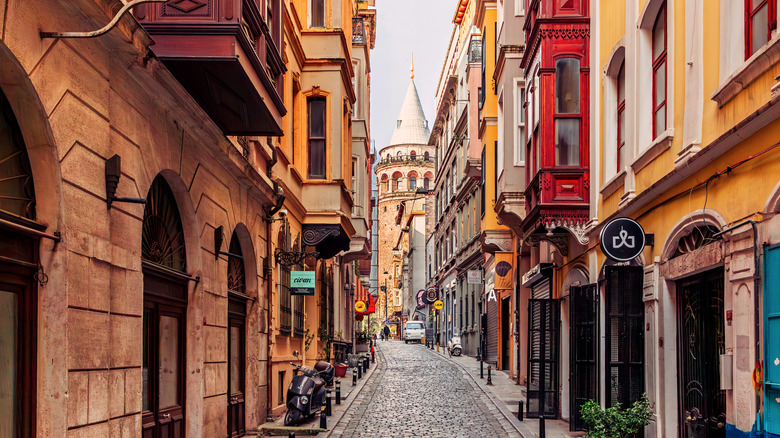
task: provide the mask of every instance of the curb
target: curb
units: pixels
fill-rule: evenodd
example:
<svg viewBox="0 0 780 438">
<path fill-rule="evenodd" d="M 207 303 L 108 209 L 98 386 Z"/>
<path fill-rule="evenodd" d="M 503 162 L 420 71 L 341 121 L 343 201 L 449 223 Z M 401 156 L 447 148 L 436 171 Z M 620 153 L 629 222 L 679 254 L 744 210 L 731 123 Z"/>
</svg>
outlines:
<svg viewBox="0 0 780 438">
<path fill-rule="evenodd" d="M 500 401 L 496 395 L 478 378 L 473 375 L 464 366 L 448 357 L 447 354 L 437 353 L 434 349 L 432 353 L 440 355 L 450 362 L 456 365 L 460 368 L 471 378 L 496 406 L 502 414 L 523 438 L 535 438 L 538 436 L 532 432 L 512 414 L 504 403 Z"/>
<path fill-rule="evenodd" d="M 372 368 L 371 367 L 353 389 L 351 393 L 355 395 L 348 401 L 339 406 L 341 407 L 340 412 L 335 412 L 328 420 L 329 429 L 322 431 L 315 436 L 318 438 L 325 438 L 330 437 L 335 427 L 341 420 L 344 415 L 350 408 L 362 389 L 373 375 L 375 370 L 379 367 L 378 351 L 376 355 L 377 360 Z"/>
</svg>

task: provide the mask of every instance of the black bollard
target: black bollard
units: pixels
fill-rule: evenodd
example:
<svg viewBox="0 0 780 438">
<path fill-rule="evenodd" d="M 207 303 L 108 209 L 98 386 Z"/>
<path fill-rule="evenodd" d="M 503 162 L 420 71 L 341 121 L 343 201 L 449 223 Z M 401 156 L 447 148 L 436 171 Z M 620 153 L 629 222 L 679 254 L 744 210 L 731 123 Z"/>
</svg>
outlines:
<svg viewBox="0 0 780 438">
<path fill-rule="evenodd" d="M 521 399 L 518 403 L 518 413 L 517 417 L 519 421 L 523 421 L 523 412 L 524 404 L 522 400 Z"/>
<path fill-rule="evenodd" d="M 295 434 L 296 433 L 292 432 L 288 435 L 288 438 L 295 438 Z"/>
<path fill-rule="evenodd" d="M 364 373 L 367 372 L 370 366 L 368 357 L 365 357 L 364 360 Z"/>
<path fill-rule="evenodd" d="M 325 412 L 326 410 L 326 416 L 331 416 L 332 414 L 331 392 L 331 391 L 332 390 L 328 388 L 327 390 L 326 388 L 326 407 Z"/>
<path fill-rule="evenodd" d="M 358 379 L 362 379 L 362 373 L 363 367 L 362 369 L 362 364 L 357 365 Z"/>
<path fill-rule="evenodd" d="M 488 375 L 486 384 L 489 385 L 493 385 L 492 380 L 491 371 L 491 367 L 492 366 L 488 365 Z"/>
<path fill-rule="evenodd" d="M 356 386 L 357 376 L 357 367 L 356 367 L 354 368 L 353 369 L 353 373 L 352 386 Z"/>
<path fill-rule="evenodd" d="M 374 363 L 375 361 L 375 353 L 373 349 L 372 348 L 371 355 L 371 362 Z"/>
<path fill-rule="evenodd" d="M 545 438 L 545 419 L 543 415 L 539 415 L 539 438 Z"/>
<path fill-rule="evenodd" d="M 341 387 L 340 380 L 336 380 L 335 385 L 335 397 L 336 405 L 340 405 L 341 403 Z"/>
<path fill-rule="evenodd" d="M 321 407 L 320 420 L 320 428 L 325 429 L 327 430 L 327 426 L 326 407 L 324 406 Z"/>
</svg>

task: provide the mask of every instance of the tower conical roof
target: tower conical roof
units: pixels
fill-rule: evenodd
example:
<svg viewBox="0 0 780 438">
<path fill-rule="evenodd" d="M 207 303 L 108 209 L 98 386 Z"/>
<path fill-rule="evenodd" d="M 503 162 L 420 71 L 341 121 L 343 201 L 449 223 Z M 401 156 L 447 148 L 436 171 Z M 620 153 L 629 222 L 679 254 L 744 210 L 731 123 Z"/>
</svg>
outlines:
<svg viewBox="0 0 780 438">
<path fill-rule="evenodd" d="M 400 113 L 396 122 L 396 126 L 388 146 L 408 144 L 415 144 L 426 145 L 429 139 L 430 133 L 428 126 L 413 78 L 411 79 Z"/>
</svg>

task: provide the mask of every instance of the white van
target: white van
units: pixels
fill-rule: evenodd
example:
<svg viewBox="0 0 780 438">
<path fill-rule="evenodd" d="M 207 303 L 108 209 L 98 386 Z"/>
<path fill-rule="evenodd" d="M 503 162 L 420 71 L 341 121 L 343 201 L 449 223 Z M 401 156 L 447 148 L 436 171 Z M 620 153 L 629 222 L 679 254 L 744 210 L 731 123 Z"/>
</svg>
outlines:
<svg viewBox="0 0 780 438">
<path fill-rule="evenodd" d="M 411 341 L 422 342 L 425 332 L 425 327 L 423 321 L 409 321 L 405 323 L 404 332 L 404 337 L 405 343 L 409 343 Z"/>
</svg>

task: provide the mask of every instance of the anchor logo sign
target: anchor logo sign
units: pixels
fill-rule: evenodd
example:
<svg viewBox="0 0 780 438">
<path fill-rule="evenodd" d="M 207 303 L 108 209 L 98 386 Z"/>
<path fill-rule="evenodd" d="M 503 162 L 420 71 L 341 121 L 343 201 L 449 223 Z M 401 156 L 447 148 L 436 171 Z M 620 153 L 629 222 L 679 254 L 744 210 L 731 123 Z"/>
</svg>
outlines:
<svg viewBox="0 0 780 438">
<path fill-rule="evenodd" d="M 635 247 L 635 236 L 629 236 L 627 231 L 625 231 L 622 226 L 617 236 L 613 236 L 612 240 L 613 246 L 616 249 L 620 248 L 624 246 L 627 248 L 632 249 Z"/>
</svg>

